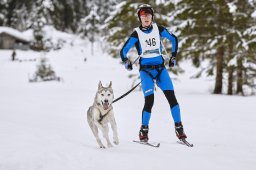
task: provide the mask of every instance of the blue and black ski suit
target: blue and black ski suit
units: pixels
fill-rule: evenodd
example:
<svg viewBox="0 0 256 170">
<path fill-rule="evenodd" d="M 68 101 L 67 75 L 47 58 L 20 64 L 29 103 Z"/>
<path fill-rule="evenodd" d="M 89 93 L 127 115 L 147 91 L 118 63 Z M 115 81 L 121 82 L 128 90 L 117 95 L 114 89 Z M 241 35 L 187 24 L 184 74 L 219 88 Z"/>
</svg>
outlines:
<svg viewBox="0 0 256 170">
<path fill-rule="evenodd" d="M 128 51 L 135 45 L 139 56 L 141 56 L 139 63 L 140 63 L 140 77 L 142 81 L 142 88 L 144 95 L 145 99 L 145 103 L 142 112 L 142 125 L 148 126 L 151 115 L 151 110 L 153 106 L 154 100 L 154 80 L 156 80 L 158 87 L 162 90 L 166 97 L 169 103 L 170 107 L 171 114 L 175 123 L 181 122 L 180 108 L 175 96 L 172 81 L 164 65 L 164 60 L 162 56 L 162 45 L 160 40 L 160 52 L 154 56 L 149 58 L 144 58 L 142 55 L 142 47 L 140 41 L 144 38 L 139 38 L 138 31 L 135 30 L 131 35 L 124 45 L 120 52 L 120 55 L 123 62 L 125 62 L 128 60 L 127 55 Z M 178 41 L 175 35 L 169 33 L 167 29 L 162 26 L 154 25 L 158 27 L 160 39 L 167 38 L 172 44 L 172 56 L 176 56 L 177 51 L 178 47 Z M 140 29 L 142 31 L 139 35 L 147 34 L 151 33 L 154 27 L 152 25 L 148 28 L 144 28 L 141 26 L 136 29 Z"/>
</svg>

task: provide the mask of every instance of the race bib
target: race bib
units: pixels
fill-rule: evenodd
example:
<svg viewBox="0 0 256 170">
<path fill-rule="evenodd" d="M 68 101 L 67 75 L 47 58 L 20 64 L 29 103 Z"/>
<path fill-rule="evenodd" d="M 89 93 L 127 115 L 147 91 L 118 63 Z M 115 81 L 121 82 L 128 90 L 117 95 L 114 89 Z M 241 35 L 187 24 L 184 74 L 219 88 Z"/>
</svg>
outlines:
<svg viewBox="0 0 256 170">
<path fill-rule="evenodd" d="M 140 27 L 135 28 L 136 31 L 138 35 L 139 41 L 141 45 L 142 50 L 141 57 L 147 58 L 151 58 L 156 57 L 160 55 L 161 55 L 160 46 L 160 39 L 158 27 L 156 24 L 153 24 L 153 30 L 149 33 L 145 33 L 138 28 Z"/>
</svg>

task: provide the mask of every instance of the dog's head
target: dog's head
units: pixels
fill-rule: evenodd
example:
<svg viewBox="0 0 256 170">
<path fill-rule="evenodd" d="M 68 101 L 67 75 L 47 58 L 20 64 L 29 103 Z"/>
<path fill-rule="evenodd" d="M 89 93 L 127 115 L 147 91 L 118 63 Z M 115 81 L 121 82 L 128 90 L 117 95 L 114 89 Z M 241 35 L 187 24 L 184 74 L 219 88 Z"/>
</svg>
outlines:
<svg viewBox="0 0 256 170">
<path fill-rule="evenodd" d="M 112 86 L 112 82 L 111 81 L 108 87 L 103 87 L 101 81 L 100 81 L 98 86 L 98 90 L 96 96 L 96 100 L 98 105 L 99 105 L 105 110 L 107 110 L 109 108 L 113 101 L 114 97 Z"/>
</svg>

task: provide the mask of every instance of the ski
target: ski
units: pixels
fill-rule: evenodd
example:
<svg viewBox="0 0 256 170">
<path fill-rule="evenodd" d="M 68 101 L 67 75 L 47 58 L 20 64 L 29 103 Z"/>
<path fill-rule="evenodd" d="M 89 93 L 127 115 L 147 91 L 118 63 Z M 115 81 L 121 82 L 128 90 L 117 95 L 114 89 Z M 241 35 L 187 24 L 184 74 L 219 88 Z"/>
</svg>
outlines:
<svg viewBox="0 0 256 170">
<path fill-rule="evenodd" d="M 145 145 L 157 148 L 160 147 L 160 143 L 155 143 L 143 142 L 135 140 L 133 140 L 133 142 Z"/>
<path fill-rule="evenodd" d="M 180 141 L 177 141 L 177 143 L 185 145 L 189 147 L 193 147 L 194 145 L 190 143 L 185 139 L 180 139 Z"/>
<path fill-rule="evenodd" d="M 133 142 L 145 145 L 157 148 L 160 147 L 160 143 L 155 143 L 143 142 L 135 140 L 133 140 Z M 180 141 L 177 141 L 177 143 L 188 146 L 189 147 L 193 147 L 194 145 L 190 143 L 185 139 L 180 139 Z"/>
</svg>

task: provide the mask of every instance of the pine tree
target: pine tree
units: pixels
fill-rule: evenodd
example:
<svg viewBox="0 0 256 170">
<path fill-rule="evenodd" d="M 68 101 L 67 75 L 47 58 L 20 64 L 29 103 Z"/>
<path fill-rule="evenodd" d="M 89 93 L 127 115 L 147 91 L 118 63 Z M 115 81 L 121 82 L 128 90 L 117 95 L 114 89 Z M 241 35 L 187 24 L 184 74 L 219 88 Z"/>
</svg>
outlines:
<svg viewBox="0 0 256 170">
<path fill-rule="evenodd" d="M 43 80 L 45 80 L 50 77 L 54 77 L 56 76 L 54 71 L 53 70 L 51 65 L 47 64 L 47 60 L 46 58 L 42 58 L 40 61 L 40 65 L 38 65 L 36 73 L 36 76 Z"/>
<path fill-rule="evenodd" d="M 256 51 L 256 15 L 254 19 L 251 14 L 256 13 L 256 2 L 251 1 L 247 1 L 237 0 L 236 2 L 238 15 L 236 15 L 235 20 L 237 24 L 237 32 L 240 31 L 241 33 L 241 37 L 240 41 L 241 42 L 236 45 L 236 53 L 241 54 L 238 58 L 237 63 L 240 64 L 237 68 L 237 74 L 238 78 L 237 81 L 237 85 L 236 94 L 240 94 L 245 95 L 243 87 L 247 87 L 252 88 L 255 90 L 256 78 L 255 79 L 256 71 L 256 55 L 255 57 Z M 240 73 L 240 77 L 239 75 L 238 77 L 238 73 Z"/>
<path fill-rule="evenodd" d="M 32 79 L 29 79 L 29 82 L 33 82 L 46 81 L 50 81 L 55 80 L 59 81 L 63 78 L 56 76 L 55 72 L 50 64 L 48 64 L 47 58 L 44 58 L 44 57 L 40 59 L 40 62 L 38 66 L 37 64 L 37 69 Z"/>
<path fill-rule="evenodd" d="M 21 1 L 17 0 L 7 0 L 0 3 L 0 9 L 3 4 L 4 9 L 3 14 L 4 12 L 5 22 L 4 21 L 3 25 L 14 28 L 22 30 L 24 28 L 22 27 L 21 26 L 20 19 L 25 13 L 26 15 L 26 10 L 24 9 L 25 5 L 31 0 L 25 0 Z"/>
<path fill-rule="evenodd" d="M 97 13 L 97 11 L 98 7 L 94 4 L 93 4 L 92 8 L 89 14 L 89 15 L 84 18 L 81 19 L 80 26 L 80 33 L 81 31 L 83 35 L 88 37 L 89 41 L 90 41 L 92 46 L 91 47 L 91 54 L 94 55 L 94 43 L 98 37 L 97 35 L 99 34 L 100 26 L 100 18 Z"/>
<path fill-rule="evenodd" d="M 6 5 L 7 3 L 3 1 L 0 1 L 0 26 L 4 26 L 6 22 L 7 7 Z"/>
<path fill-rule="evenodd" d="M 52 23 L 56 29 L 67 32 L 71 32 L 76 33 L 78 30 L 79 23 L 81 19 L 82 18 L 87 15 L 88 15 L 88 9 L 89 3 L 88 5 L 89 0 L 61 0 L 63 1 L 55 0 L 51 0 L 51 2 L 53 10 L 49 10 L 48 12 L 49 14 L 49 18 Z"/>
<path fill-rule="evenodd" d="M 52 1 L 53 9 L 55 10 L 49 11 L 51 18 L 51 20 L 56 29 L 63 31 L 69 31 L 67 30 L 71 28 L 70 27 L 72 22 L 73 16 L 72 10 L 70 9 L 71 7 L 67 2 L 67 0 L 60 1 L 56 0 L 54 0 Z"/>
<path fill-rule="evenodd" d="M 213 93 L 218 94 L 222 93 L 223 77 L 224 65 L 227 60 L 226 55 L 226 48 L 228 44 L 227 40 L 227 36 L 230 30 L 229 29 L 230 27 L 229 22 L 232 18 L 225 0 L 220 0 L 208 1 L 200 0 L 196 1 L 192 0 L 181 0 L 178 4 L 176 18 L 180 23 L 179 27 L 181 42 L 181 46 L 180 53 L 184 56 L 191 58 L 195 66 L 199 68 L 201 61 L 207 59 L 209 63 L 208 69 L 205 71 L 210 75 L 214 74 L 215 69 L 215 85 Z"/>
<path fill-rule="evenodd" d="M 234 87 L 236 87 L 236 94 L 246 95 L 244 93 L 243 86 L 248 85 L 246 86 L 253 87 L 255 79 L 254 76 L 256 74 L 256 70 L 255 45 L 256 45 L 255 36 L 253 29 L 256 23 L 254 18 L 252 18 L 252 14 L 255 10 L 254 6 L 248 1 L 236 0 L 229 3 L 229 4 L 233 19 L 232 22 L 232 31 L 229 38 L 232 40 L 229 43 L 230 55 L 231 61 L 228 68 L 230 72 L 229 73 L 229 77 L 236 77 L 236 79 L 234 78 L 228 79 L 230 80 L 228 90 L 228 94 L 233 94 Z M 236 86 L 233 87 L 234 81 L 236 81 Z M 236 72 L 236 76 L 235 75 Z"/>
<path fill-rule="evenodd" d="M 7 6 L 6 10 L 7 8 L 6 21 L 6 26 L 10 27 L 15 28 L 15 26 L 17 22 L 17 15 L 16 8 L 17 10 L 16 4 L 18 3 L 17 1 L 19 0 L 8 0 L 6 6 Z"/>
<path fill-rule="evenodd" d="M 71 32 L 73 31 L 74 33 L 74 25 L 73 21 L 74 19 L 74 15 L 72 7 L 72 3 L 69 3 L 64 0 L 63 2 L 62 0 L 63 4 L 63 12 L 62 10 L 63 14 L 62 13 L 63 28 L 64 28 L 63 31 L 67 30 Z"/>
<path fill-rule="evenodd" d="M 110 17 L 111 13 L 116 9 L 117 1 L 115 0 L 96 0 L 95 2 L 98 7 L 97 13 L 99 17 L 100 30 L 99 35 L 99 40 L 102 51 L 105 52 L 106 46 L 107 48 L 107 44 L 108 43 L 104 42 L 104 36 L 105 38 L 108 34 L 108 29 L 109 28 L 105 27 L 105 22 L 108 17 Z"/>
<path fill-rule="evenodd" d="M 45 0 L 37 0 L 35 4 L 34 5 L 34 15 L 32 19 L 32 26 L 33 30 L 34 40 L 32 43 L 32 48 L 35 50 L 40 51 L 45 50 L 44 43 L 44 34 L 43 27 L 44 27 L 46 23 L 45 14 L 45 8 L 43 4 L 43 1 Z"/>
<path fill-rule="evenodd" d="M 72 29 L 74 33 L 76 33 L 80 30 L 78 30 L 81 18 L 83 18 L 83 17 L 88 15 L 89 11 L 88 12 L 87 0 L 74 0 L 73 5 L 74 20 L 72 25 Z"/>
<path fill-rule="evenodd" d="M 97 6 L 97 11 L 96 9 L 97 14 L 99 17 L 99 24 L 102 25 L 104 24 L 106 19 L 110 16 L 111 12 L 114 11 L 117 4 L 116 0 L 94 0 L 95 6 Z"/>
</svg>

